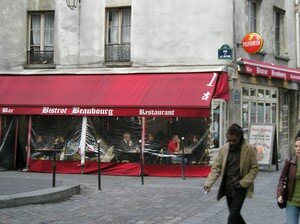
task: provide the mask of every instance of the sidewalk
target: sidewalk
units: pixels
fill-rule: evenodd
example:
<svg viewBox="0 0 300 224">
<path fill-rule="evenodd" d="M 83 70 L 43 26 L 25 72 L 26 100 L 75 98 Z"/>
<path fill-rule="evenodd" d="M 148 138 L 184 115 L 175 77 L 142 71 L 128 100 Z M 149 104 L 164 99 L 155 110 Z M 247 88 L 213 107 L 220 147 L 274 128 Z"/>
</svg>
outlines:
<svg viewBox="0 0 300 224">
<path fill-rule="evenodd" d="M 23 194 L 39 197 L 40 193 L 50 194 L 54 191 L 60 191 L 80 185 L 80 194 L 74 194 L 60 199 L 58 203 L 39 204 L 0 209 L 0 223 L 81 223 L 117 223 L 153 224 L 157 223 L 200 224 L 226 224 L 228 213 L 225 199 L 216 202 L 217 184 L 212 188 L 211 192 L 205 195 L 203 189 L 204 178 L 188 178 L 184 180 L 179 178 L 145 177 L 145 182 L 142 186 L 140 177 L 105 176 L 101 177 L 102 190 L 98 192 L 98 180 L 96 174 L 88 175 L 57 174 L 57 187 L 52 189 L 52 174 L 11 171 L 1 171 L 0 176 L 0 202 L 2 206 L 4 197 L 18 198 L 17 202 L 28 200 L 19 196 Z M 246 200 L 242 212 L 244 219 L 251 224 L 285 224 L 285 211 L 278 208 L 276 202 L 275 193 L 280 171 L 260 171 L 255 183 L 255 191 L 254 198 Z M 2 180 L 11 181 L 6 186 Z M 5 188 L 9 194 L 3 195 Z M 21 188 L 24 192 L 20 193 Z M 69 199 L 60 201 L 65 198 Z"/>
<path fill-rule="evenodd" d="M 8 171 L 2 170 L 0 173 L 1 180 L 0 185 L 0 208 L 14 207 L 19 206 L 31 204 L 49 203 L 63 200 L 71 197 L 75 194 L 80 194 L 80 186 L 79 184 L 69 180 L 64 181 L 56 180 L 55 185 L 57 187 L 52 187 L 52 179 L 49 179 L 49 175 L 47 173 L 47 178 L 36 178 L 34 174 L 29 174 L 25 172 L 12 171 Z"/>
</svg>

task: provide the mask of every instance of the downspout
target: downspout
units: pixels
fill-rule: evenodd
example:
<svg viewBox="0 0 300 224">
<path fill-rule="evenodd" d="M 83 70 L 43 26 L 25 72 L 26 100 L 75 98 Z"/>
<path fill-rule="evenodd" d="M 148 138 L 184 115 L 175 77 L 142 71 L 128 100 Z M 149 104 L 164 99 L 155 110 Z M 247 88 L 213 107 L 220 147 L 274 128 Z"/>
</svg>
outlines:
<svg viewBox="0 0 300 224">
<path fill-rule="evenodd" d="M 80 46 L 81 30 L 81 0 L 79 0 L 79 4 L 77 5 L 79 5 L 78 10 L 79 11 L 78 14 L 79 12 L 78 19 L 78 53 L 77 57 L 78 55 L 77 62 L 77 68 L 81 67 L 80 66 Z"/>
<path fill-rule="evenodd" d="M 232 0 L 233 10 L 232 20 L 233 36 L 233 61 L 235 65 L 236 61 L 236 51 L 237 47 L 236 36 L 236 28 L 235 30 L 236 22 L 236 0 Z"/>
<path fill-rule="evenodd" d="M 300 33 L 299 25 L 300 27 L 299 11 L 300 9 L 299 0 L 295 0 L 295 19 L 296 25 L 295 23 L 296 27 L 296 64 L 297 68 L 300 68 L 300 43 L 299 45 L 300 41 L 300 35 L 299 31 Z"/>
</svg>

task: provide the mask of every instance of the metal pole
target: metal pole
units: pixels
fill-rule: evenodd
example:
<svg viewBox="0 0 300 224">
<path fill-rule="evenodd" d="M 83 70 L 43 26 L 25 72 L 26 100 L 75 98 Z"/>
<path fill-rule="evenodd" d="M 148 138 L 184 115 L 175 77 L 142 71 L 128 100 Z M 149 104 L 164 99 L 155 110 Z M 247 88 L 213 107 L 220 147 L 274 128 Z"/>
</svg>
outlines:
<svg viewBox="0 0 300 224">
<path fill-rule="evenodd" d="M 143 186 L 144 184 L 144 155 L 145 139 L 145 134 L 146 130 L 145 123 L 145 117 L 142 117 L 142 137 L 141 141 L 140 156 L 140 168 L 141 182 Z"/>
<path fill-rule="evenodd" d="M 97 160 L 98 168 L 98 190 L 101 191 L 101 173 L 100 162 L 101 164 L 100 155 L 100 140 L 97 141 L 98 151 L 98 162 Z"/>
<path fill-rule="evenodd" d="M 185 179 L 184 168 L 184 146 L 183 141 L 184 143 L 184 137 L 182 137 L 181 140 L 180 145 L 181 143 L 182 153 L 182 179 Z"/>
<path fill-rule="evenodd" d="M 52 162 L 53 160 L 52 167 L 53 174 L 52 183 L 52 187 L 55 187 L 56 179 L 56 149 L 54 149 L 53 152 L 53 158 Z"/>
</svg>

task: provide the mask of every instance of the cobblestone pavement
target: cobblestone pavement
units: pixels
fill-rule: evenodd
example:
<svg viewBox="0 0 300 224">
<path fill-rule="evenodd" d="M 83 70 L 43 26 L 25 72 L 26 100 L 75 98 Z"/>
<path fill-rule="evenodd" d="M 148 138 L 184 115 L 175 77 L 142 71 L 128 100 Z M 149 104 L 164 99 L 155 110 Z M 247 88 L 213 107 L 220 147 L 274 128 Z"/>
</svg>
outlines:
<svg viewBox="0 0 300 224">
<path fill-rule="evenodd" d="M 97 175 L 57 175 L 57 180 L 72 180 L 81 184 L 82 193 L 74 196 L 67 200 L 55 203 L 23 206 L 19 207 L 0 209 L 0 223 L 6 224 L 35 223 L 43 224 L 54 223 L 108 223 L 125 224 L 130 223 L 141 224 L 164 223 L 169 224 L 173 223 L 186 224 L 203 224 L 226 223 L 228 213 L 225 200 L 216 201 L 216 197 L 217 183 L 211 192 L 205 195 L 203 189 L 204 178 L 188 178 L 184 180 L 180 178 L 167 178 L 145 177 L 145 184 L 141 186 L 141 181 L 139 177 L 128 177 L 102 176 L 102 190 L 98 192 Z M 253 224 L 280 224 L 284 223 L 284 211 L 277 208 L 275 197 L 275 191 L 279 175 L 278 171 L 269 172 L 261 170 L 256 181 L 254 199 L 246 199 L 242 212 L 243 216 L 248 223 Z M 32 176 L 38 178 L 52 179 L 50 174 L 13 172 L 0 172 L 0 178 L 9 176 L 14 177 L 25 175 Z"/>
</svg>

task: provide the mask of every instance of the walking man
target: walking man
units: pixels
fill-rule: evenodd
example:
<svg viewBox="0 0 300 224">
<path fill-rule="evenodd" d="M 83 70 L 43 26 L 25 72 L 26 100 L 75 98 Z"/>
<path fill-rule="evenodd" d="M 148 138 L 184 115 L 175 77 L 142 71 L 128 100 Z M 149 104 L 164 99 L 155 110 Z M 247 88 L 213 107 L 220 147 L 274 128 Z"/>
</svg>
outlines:
<svg viewBox="0 0 300 224">
<path fill-rule="evenodd" d="M 226 196 L 229 211 L 228 224 L 242 224 L 246 223 L 240 213 L 244 201 L 246 197 L 252 198 L 254 187 L 254 180 L 258 172 L 258 166 L 255 147 L 247 142 L 243 137 L 243 130 L 238 124 L 232 124 L 228 129 L 226 135 L 228 142 L 220 148 L 217 158 L 213 162 L 210 174 L 206 180 L 204 185 L 204 189 L 207 193 L 220 175 L 221 177 L 221 181 L 219 190 L 217 196 L 217 200 L 219 200 L 224 196 Z"/>
</svg>

